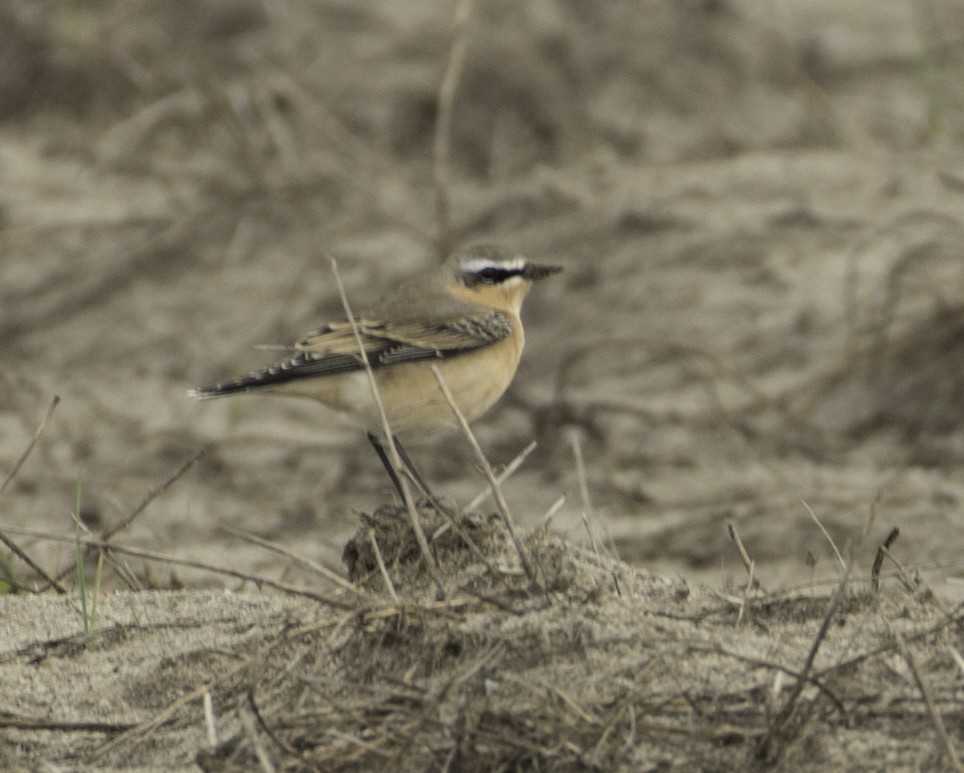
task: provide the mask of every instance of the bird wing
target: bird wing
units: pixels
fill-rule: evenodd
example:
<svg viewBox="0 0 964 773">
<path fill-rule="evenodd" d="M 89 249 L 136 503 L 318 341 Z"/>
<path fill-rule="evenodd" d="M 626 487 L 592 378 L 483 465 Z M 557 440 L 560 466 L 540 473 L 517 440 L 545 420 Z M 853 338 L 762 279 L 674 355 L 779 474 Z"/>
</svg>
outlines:
<svg viewBox="0 0 964 773">
<path fill-rule="evenodd" d="M 363 318 L 356 321 L 359 337 L 367 359 L 373 368 L 397 363 L 452 356 L 488 346 L 511 335 L 512 331 L 511 321 L 505 313 L 494 310 L 485 310 L 472 314 L 463 314 L 446 319 L 427 321 L 388 322 L 376 321 Z M 359 346 L 350 322 L 342 321 L 329 324 L 299 340 L 295 345 L 298 352 L 294 359 L 306 357 L 318 364 L 326 363 L 333 369 L 324 373 L 363 368 L 359 352 Z"/>
<path fill-rule="evenodd" d="M 355 319 L 358 333 L 366 358 L 373 369 L 399 363 L 454 356 L 491 345 L 510 336 L 512 332 L 511 318 L 503 311 L 487 310 L 430 321 L 387 322 L 364 318 Z M 281 384 L 298 379 L 331 375 L 359 370 L 364 367 L 356 337 L 350 322 L 340 321 L 325 325 L 296 342 L 294 355 L 280 363 L 231 381 L 196 390 L 192 393 L 199 398 L 211 397 Z"/>
</svg>

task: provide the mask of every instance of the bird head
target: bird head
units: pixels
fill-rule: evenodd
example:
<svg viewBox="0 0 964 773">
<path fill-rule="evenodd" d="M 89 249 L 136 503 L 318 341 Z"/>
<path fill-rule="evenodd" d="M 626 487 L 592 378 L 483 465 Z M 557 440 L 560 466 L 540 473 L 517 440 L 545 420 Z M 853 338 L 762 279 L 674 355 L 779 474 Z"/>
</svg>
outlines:
<svg viewBox="0 0 964 773">
<path fill-rule="evenodd" d="M 479 304 L 499 308 L 509 308 L 518 313 L 525 297 L 534 282 L 562 271 L 561 267 L 534 263 L 524 256 L 500 245 L 482 243 L 468 246 L 453 253 L 445 264 L 456 284 L 459 296 Z"/>
</svg>

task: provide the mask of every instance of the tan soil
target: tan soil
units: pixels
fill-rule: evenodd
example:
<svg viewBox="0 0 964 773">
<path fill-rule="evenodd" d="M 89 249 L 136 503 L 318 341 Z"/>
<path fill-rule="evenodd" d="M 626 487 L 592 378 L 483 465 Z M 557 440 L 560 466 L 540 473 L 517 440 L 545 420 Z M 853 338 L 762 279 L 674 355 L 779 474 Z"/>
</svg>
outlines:
<svg viewBox="0 0 964 773">
<path fill-rule="evenodd" d="M 68 590 L 58 597 L 30 567 L 4 549 L 0 575 L 12 590 L 0 598 L 0 764 L 27 769 L 227 769 L 276 768 L 623 769 L 949 769 L 961 741 L 960 617 L 964 486 L 964 283 L 961 271 L 964 189 L 964 10 L 949 0 L 914 4 L 769 1 L 475 3 L 454 111 L 449 199 L 455 240 L 499 239 L 567 272 L 537 288 L 526 305 L 527 348 L 513 389 L 475 429 L 493 464 L 505 465 L 534 438 L 539 445 L 504 491 L 540 565 L 542 592 L 529 585 L 493 521 L 475 523 L 493 561 L 488 570 L 457 540 L 437 546 L 450 597 L 438 603 L 401 530 L 381 535 L 403 605 L 392 602 L 377 572 L 358 603 L 307 566 L 239 536 L 251 533 L 343 574 L 342 548 L 392 490 L 356 429 L 313 404 L 253 397 L 195 405 L 185 390 L 265 363 L 298 336 L 340 311 L 327 256 L 333 255 L 358 306 L 437 255 L 431 152 L 437 95 L 454 37 L 452 3 L 101 0 L 78 4 L 10 0 L 0 10 L 0 431 L 0 478 L 11 474 L 55 395 L 61 399 L 33 452 L 0 496 L 0 531 Z M 207 453 L 111 539 L 118 546 L 164 553 L 182 564 L 115 552 L 106 567 L 94 634 L 84 636 L 74 573 L 74 503 L 94 536 L 113 529 L 202 448 Z M 456 436 L 411 450 L 435 488 L 462 505 L 485 486 L 465 441 Z M 780 718 L 842 575 L 834 544 L 854 570 L 802 691 Z M 867 586 L 877 547 L 894 526 L 901 530 L 885 568 L 879 594 Z M 220 746 L 211 747 L 197 689 L 209 683 Z M 760 587 L 749 585 L 728 523 L 744 542 Z M 573 439 L 581 449 L 592 510 L 585 519 Z M 585 522 L 616 561 L 591 553 Z M 143 726 L 181 698 L 185 704 L 156 728 Z M 568 499 L 542 534 L 543 516 L 564 492 Z M 267 587 L 297 586 L 345 606 Z M 201 569 L 198 563 L 265 580 L 262 584 Z"/>
</svg>

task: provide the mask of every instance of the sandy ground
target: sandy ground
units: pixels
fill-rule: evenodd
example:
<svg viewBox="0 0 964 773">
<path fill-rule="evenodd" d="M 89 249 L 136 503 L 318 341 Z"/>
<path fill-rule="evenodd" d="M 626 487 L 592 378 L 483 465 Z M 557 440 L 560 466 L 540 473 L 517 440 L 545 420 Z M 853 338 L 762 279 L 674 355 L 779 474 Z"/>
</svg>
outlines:
<svg viewBox="0 0 964 773">
<path fill-rule="evenodd" d="M 516 383 L 475 430 L 493 465 L 506 465 L 533 439 L 537 447 L 504 489 L 515 518 L 526 529 L 539 528 L 559 496 L 567 496 L 549 528 L 577 546 L 596 542 L 624 562 L 686 583 L 696 598 L 742 598 L 748 577 L 727 525 L 742 538 L 762 595 L 803 593 L 826 606 L 846 560 L 864 583 L 879 545 L 895 526 L 901 533 L 891 549 L 907 576 L 883 581 L 885 590 L 938 598 L 919 624 L 932 627 L 962 595 L 964 285 L 960 257 L 964 195 L 964 12 L 949 3 L 715 2 L 586 4 L 548 1 L 526 4 L 476 3 L 466 28 L 467 54 L 454 101 L 449 197 L 453 240 L 499 239 L 566 271 L 536 288 L 526 305 L 527 347 Z M 102 723 L 98 737 L 73 748 L 49 730 L 11 743 L 10 764 L 82 766 L 89 751 L 189 689 L 183 675 L 132 720 L 98 710 L 134 693 L 93 672 L 77 677 L 103 689 L 86 709 L 44 696 L 63 676 L 35 666 L 30 647 L 83 634 L 74 569 L 75 510 L 95 538 L 133 518 L 111 541 L 182 562 L 112 552 L 104 572 L 101 628 L 106 632 L 158 626 L 172 652 L 244 651 L 246 624 L 259 628 L 258 642 L 275 641 L 292 622 L 322 619 L 316 601 L 273 594 L 270 582 L 333 594 L 331 583 L 303 563 L 250 541 L 253 534 L 337 572 L 360 515 L 392 499 L 383 471 L 355 427 L 313 404 L 249 397 L 196 405 L 185 390 L 266 364 L 284 346 L 340 311 L 328 257 L 335 256 L 353 304 L 363 306 L 400 277 L 437 259 L 439 237 L 431 154 L 438 92 L 457 35 L 451 3 L 203 2 L 120 0 L 71 5 L 11 0 L 0 12 L 0 475 L 11 475 L 56 395 L 61 398 L 32 453 L 0 495 L 0 531 L 69 592 L 52 596 L 40 574 L 4 548 L 0 574 L 12 592 L 0 600 L 5 627 L 1 692 L 22 696 L 3 717 Z M 411 450 L 435 488 L 462 506 L 486 485 L 463 438 L 455 437 Z M 158 766 L 189 765 L 207 741 L 201 724 L 178 720 L 197 735 L 169 735 L 155 750 Z M 945 769 L 949 760 L 927 718 L 928 749 L 901 762 L 908 769 Z M 817 613 L 781 655 L 798 670 L 822 617 Z M 191 620 L 211 624 L 211 643 L 195 648 Z M 205 455 L 162 492 L 165 482 L 203 449 Z M 85 641 L 67 660 L 79 669 L 92 645 Z M 584 755 L 559 766 L 595 764 Z"/>
</svg>

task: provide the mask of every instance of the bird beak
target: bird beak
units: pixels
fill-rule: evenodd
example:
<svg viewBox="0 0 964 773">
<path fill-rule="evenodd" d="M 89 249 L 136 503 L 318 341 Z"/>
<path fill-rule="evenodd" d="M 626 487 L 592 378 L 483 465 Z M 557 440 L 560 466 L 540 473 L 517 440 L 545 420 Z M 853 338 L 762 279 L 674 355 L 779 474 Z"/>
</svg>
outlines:
<svg viewBox="0 0 964 773">
<path fill-rule="evenodd" d="M 556 266 L 526 263 L 522 273 L 523 278 L 530 281 L 534 281 L 542 279 L 562 271 L 562 267 Z"/>
</svg>

